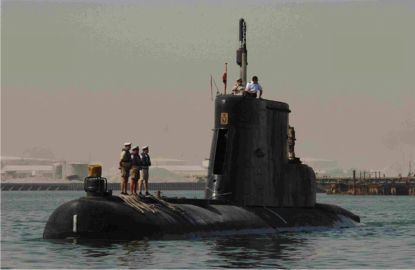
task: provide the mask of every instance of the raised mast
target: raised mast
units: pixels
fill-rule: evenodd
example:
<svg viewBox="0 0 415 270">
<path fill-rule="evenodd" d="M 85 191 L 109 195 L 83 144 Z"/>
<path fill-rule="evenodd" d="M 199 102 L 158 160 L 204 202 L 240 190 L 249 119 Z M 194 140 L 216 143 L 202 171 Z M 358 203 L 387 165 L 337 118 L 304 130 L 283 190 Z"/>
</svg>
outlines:
<svg viewBox="0 0 415 270">
<path fill-rule="evenodd" d="M 240 66 L 240 77 L 242 80 L 243 85 L 246 85 L 247 81 L 247 64 L 248 66 L 247 59 L 247 55 L 246 36 L 246 32 L 247 28 L 245 20 L 242 17 L 239 21 L 239 35 L 240 47 L 237 51 L 237 55 L 236 60 L 237 64 Z"/>
</svg>

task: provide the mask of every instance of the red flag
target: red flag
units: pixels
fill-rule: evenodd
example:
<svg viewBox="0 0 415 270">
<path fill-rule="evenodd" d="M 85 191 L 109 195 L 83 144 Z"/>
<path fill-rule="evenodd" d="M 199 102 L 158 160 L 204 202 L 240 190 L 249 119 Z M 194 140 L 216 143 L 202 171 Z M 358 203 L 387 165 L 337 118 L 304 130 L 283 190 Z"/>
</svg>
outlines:
<svg viewBox="0 0 415 270">
<path fill-rule="evenodd" d="M 224 84 L 224 93 L 226 96 L 227 82 L 227 63 L 225 63 L 225 71 L 222 77 L 222 80 Z"/>
<path fill-rule="evenodd" d="M 224 84 L 226 85 L 227 83 L 227 73 L 226 70 L 223 74 L 222 79 Z"/>
</svg>

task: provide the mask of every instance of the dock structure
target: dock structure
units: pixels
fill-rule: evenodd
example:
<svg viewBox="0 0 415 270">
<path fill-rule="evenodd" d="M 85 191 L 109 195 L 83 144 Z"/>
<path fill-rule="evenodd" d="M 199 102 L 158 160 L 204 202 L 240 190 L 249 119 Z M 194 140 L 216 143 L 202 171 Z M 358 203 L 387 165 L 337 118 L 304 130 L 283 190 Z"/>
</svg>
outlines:
<svg viewBox="0 0 415 270">
<path fill-rule="evenodd" d="M 393 177 L 378 179 L 372 179 L 358 180 L 354 183 L 353 178 L 339 177 L 325 177 L 316 179 L 317 187 L 317 191 L 329 194 L 367 195 L 415 195 L 415 178 L 405 178 Z M 78 182 L 74 183 L 53 183 L 1 183 L 1 191 L 79 191 L 84 190 L 83 183 Z M 204 182 L 159 182 L 154 183 L 149 183 L 149 190 L 175 190 L 198 191 L 204 191 L 206 186 Z M 109 183 L 108 188 L 112 190 L 119 190 L 119 183 Z"/>
<path fill-rule="evenodd" d="M 356 177 L 326 177 L 322 178 L 317 178 L 317 185 L 320 190 L 324 190 L 328 194 L 338 194 L 361 195 L 415 195 L 415 177 L 383 177 L 360 179 L 356 179 Z"/>
<path fill-rule="evenodd" d="M 329 194 L 369 195 L 415 195 L 415 178 L 405 178 L 393 177 L 378 179 L 372 179 L 358 180 L 354 182 L 353 178 L 339 177 L 325 177 L 316 179 L 317 187 L 317 191 Z M 83 183 L 77 182 L 75 183 L 1 183 L 1 191 L 79 191 L 84 190 Z M 205 182 L 171 182 L 159 183 L 149 183 L 150 190 L 176 190 L 199 191 L 205 190 Z M 109 183 L 108 188 L 112 190 L 119 190 L 119 183 Z"/>
</svg>

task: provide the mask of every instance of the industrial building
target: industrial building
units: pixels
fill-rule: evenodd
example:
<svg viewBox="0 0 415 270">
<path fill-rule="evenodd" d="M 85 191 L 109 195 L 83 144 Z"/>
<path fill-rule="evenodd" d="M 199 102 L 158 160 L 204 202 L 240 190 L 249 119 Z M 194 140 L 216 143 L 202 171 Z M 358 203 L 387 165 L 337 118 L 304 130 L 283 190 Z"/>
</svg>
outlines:
<svg viewBox="0 0 415 270">
<path fill-rule="evenodd" d="M 29 181 L 38 180 L 83 180 L 87 174 L 87 163 L 77 162 L 71 162 L 56 160 L 34 158 L 1 156 L 1 177 L 2 181 L 15 180 L 25 180 Z"/>
</svg>

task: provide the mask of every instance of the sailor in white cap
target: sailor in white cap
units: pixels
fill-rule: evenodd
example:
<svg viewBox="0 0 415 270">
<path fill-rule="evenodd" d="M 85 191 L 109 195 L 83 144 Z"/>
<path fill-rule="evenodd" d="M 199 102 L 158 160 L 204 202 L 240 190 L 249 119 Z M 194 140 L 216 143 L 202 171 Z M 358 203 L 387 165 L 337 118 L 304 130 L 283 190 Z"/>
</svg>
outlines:
<svg viewBox="0 0 415 270">
<path fill-rule="evenodd" d="M 124 147 L 122 150 L 120 158 L 119 167 L 119 168 L 121 172 L 121 181 L 120 186 L 122 196 L 123 195 L 127 195 L 127 185 L 129 176 L 129 172 L 131 168 L 131 153 L 130 155 L 131 144 L 130 142 L 126 142 L 125 144 L 124 142 Z"/>
<path fill-rule="evenodd" d="M 149 145 L 148 147 L 147 145 L 142 147 L 141 160 L 142 165 L 141 166 L 142 170 L 141 177 L 139 184 L 139 195 L 142 195 L 142 187 L 144 181 L 146 195 L 150 195 L 148 191 L 149 170 L 149 168 L 151 165 L 151 160 L 149 154 Z"/>
</svg>

